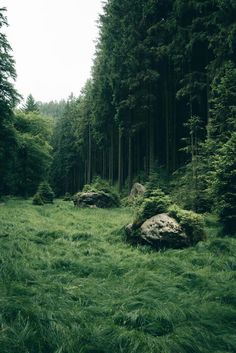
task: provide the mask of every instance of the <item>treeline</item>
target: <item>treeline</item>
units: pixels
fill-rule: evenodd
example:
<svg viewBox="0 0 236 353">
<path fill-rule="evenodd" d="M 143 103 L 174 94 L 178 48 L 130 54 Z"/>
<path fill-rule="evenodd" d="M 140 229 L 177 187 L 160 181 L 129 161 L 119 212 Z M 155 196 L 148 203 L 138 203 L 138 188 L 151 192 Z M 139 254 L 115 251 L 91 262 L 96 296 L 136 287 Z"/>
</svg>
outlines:
<svg viewBox="0 0 236 353">
<path fill-rule="evenodd" d="M 51 101 L 47 103 L 39 101 L 40 102 L 37 102 L 38 109 L 39 111 L 42 115 L 51 117 L 55 118 L 59 118 L 63 116 L 64 111 L 66 103 L 66 100 L 63 99 L 59 101 Z"/>
<path fill-rule="evenodd" d="M 236 43 L 236 3 L 232 0 L 197 0 L 193 1 L 179 0 L 132 0 L 127 1 L 109 0 L 104 7 L 104 14 L 100 16 L 100 35 L 91 80 L 87 82 L 82 94 L 78 99 L 73 98 L 68 101 L 64 115 L 57 125 L 54 143 L 55 155 L 53 171 L 55 184 L 59 193 L 73 192 L 82 187 L 83 183 L 89 183 L 94 175 L 99 175 L 113 183 L 117 182 L 120 191 L 126 182 L 129 189 L 135 176 L 142 174 L 147 175 L 160 165 L 169 175 L 191 161 L 193 178 L 197 179 L 198 162 L 204 158 L 199 158 L 201 143 L 208 141 L 209 148 L 204 152 L 208 156 L 217 153 L 217 149 L 228 140 L 235 129 Z"/>
</svg>

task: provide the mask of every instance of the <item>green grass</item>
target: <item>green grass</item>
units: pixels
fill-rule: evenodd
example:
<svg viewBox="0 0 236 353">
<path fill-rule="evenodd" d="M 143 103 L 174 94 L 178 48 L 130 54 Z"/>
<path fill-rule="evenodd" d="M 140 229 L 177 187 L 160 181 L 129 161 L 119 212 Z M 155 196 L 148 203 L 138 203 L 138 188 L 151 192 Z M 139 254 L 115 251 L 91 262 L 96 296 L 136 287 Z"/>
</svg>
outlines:
<svg viewBox="0 0 236 353">
<path fill-rule="evenodd" d="M 0 353 L 175 353 L 227 353 L 236 351 L 235 319 L 236 309 L 235 260 L 236 240 L 228 237 L 221 238 L 216 235 L 218 230 L 214 218 L 209 218 L 207 223 L 208 241 L 189 249 L 154 252 L 146 247 L 135 248 L 124 242 L 120 229 L 132 219 L 132 212 L 127 209 L 104 210 L 100 209 L 75 209 L 71 203 L 58 201 L 53 205 L 32 206 L 31 201 L 11 200 L 0 208 Z"/>
</svg>

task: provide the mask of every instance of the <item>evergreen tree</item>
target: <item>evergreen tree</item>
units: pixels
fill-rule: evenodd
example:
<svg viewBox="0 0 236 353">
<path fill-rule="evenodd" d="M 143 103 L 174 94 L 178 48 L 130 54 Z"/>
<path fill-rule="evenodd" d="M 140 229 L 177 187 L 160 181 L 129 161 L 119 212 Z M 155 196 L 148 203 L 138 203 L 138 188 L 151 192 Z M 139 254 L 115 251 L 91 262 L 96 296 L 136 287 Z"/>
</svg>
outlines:
<svg viewBox="0 0 236 353">
<path fill-rule="evenodd" d="M 213 197 L 215 201 L 215 206 L 221 222 L 223 226 L 225 234 L 236 234 L 236 132 L 234 132 L 229 140 L 220 148 L 219 152 L 216 156 L 214 162 L 214 171 L 211 180 L 210 187 Z"/>
<path fill-rule="evenodd" d="M 67 102 L 63 99 L 59 101 L 51 101 L 47 103 L 41 102 L 37 102 L 39 111 L 42 115 L 51 117 L 58 118 L 62 117 L 65 109 L 66 103 Z"/>
<path fill-rule="evenodd" d="M 33 97 L 31 93 L 27 98 L 26 101 L 25 105 L 23 106 L 22 111 L 26 113 L 33 112 L 37 112 L 38 114 L 39 110 L 39 106 L 38 104 Z"/>
<path fill-rule="evenodd" d="M 7 27 L 7 20 L 5 15 L 6 9 L 4 8 L 0 8 L 0 181 L 1 179 L 0 188 L 0 194 L 11 193 L 14 183 L 14 164 L 16 156 L 16 149 L 17 143 L 15 130 L 13 124 L 13 118 L 14 120 L 12 109 L 14 108 L 20 97 L 14 87 L 12 81 L 16 80 L 15 63 L 11 53 L 11 49 L 6 36 L 3 31 L 5 25 Z"/>
<path fill-rule="evenodd" d="M 236 130 L 236 68 L 232 62 L 226 62 L 215 76 L 212 84 L 210 106 L 211 104 L 210 114 L 210 118 L 208 126 L 209 137 L 214 143 L 214 148 L 221 146 L 221 144 L 226 142 L 229 138 L 232 132 Z"/>
</svg>

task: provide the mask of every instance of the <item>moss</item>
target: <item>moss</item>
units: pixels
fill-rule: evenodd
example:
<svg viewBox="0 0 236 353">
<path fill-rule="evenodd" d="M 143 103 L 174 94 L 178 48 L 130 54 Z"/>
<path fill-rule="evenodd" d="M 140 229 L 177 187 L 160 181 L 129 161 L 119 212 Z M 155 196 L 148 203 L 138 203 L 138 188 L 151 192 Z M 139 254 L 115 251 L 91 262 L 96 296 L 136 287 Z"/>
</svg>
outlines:
<svg viewBox="0 0 236 353">
<path fill-rule="evenodd" d="M 159 189 L 156 189 L 151 192 L 149 192 L 149 197 L 144 198 L 144 199 L 139 208 L 137 212 L 136 217 L 134 222 L 136 225 L 140 225 L 145 221 L 153 216 L 158 214 L 167 212 L 169 206 L 170 206 L 171 202 L 170 197 L 164 193 L 164 192 Z"/>
<path fill-rule="evenodd" d="M 203 216 L 192 211 L 188 211 L 182 209 L 176 205 L 173 205 L 168 208 L 168 213 L 169 215 L 177 220 L 184 230 L 186 234 L 189 238 L 192 245 L 196 244 L 199 241 L 204 240 L 206 239 L 206 235 L 204 229 L 204 220 Z"/>
</svg>

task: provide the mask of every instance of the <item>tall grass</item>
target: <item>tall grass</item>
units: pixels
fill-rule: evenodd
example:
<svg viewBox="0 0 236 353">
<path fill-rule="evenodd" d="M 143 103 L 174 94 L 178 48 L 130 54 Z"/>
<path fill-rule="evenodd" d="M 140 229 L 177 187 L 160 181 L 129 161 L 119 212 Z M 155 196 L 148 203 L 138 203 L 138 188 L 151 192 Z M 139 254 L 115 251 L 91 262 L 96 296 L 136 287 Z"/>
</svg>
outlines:
<svg viewBox="0 0 236 353">
<path fill-rule="evenodd" d="M 102 210 L 98 209 L 75 209 L 71 203 L 56 201 L 55 205 L 32 206 L 30 201 L 11 200 L 0 209 L 0 353 L 172 353 L 227 353 L 236 351 L 235 320 L 236 309 L 235 261 L 236 239 L 217 237 L 218 228 L 213 218 L 208 219 L 208 241 L 189 249 L 154 252 L 145 247 L 135 248 L 124 242 L 120 228 L 132 219 L 132 213 L 127 209 Z"/>
</svg>

